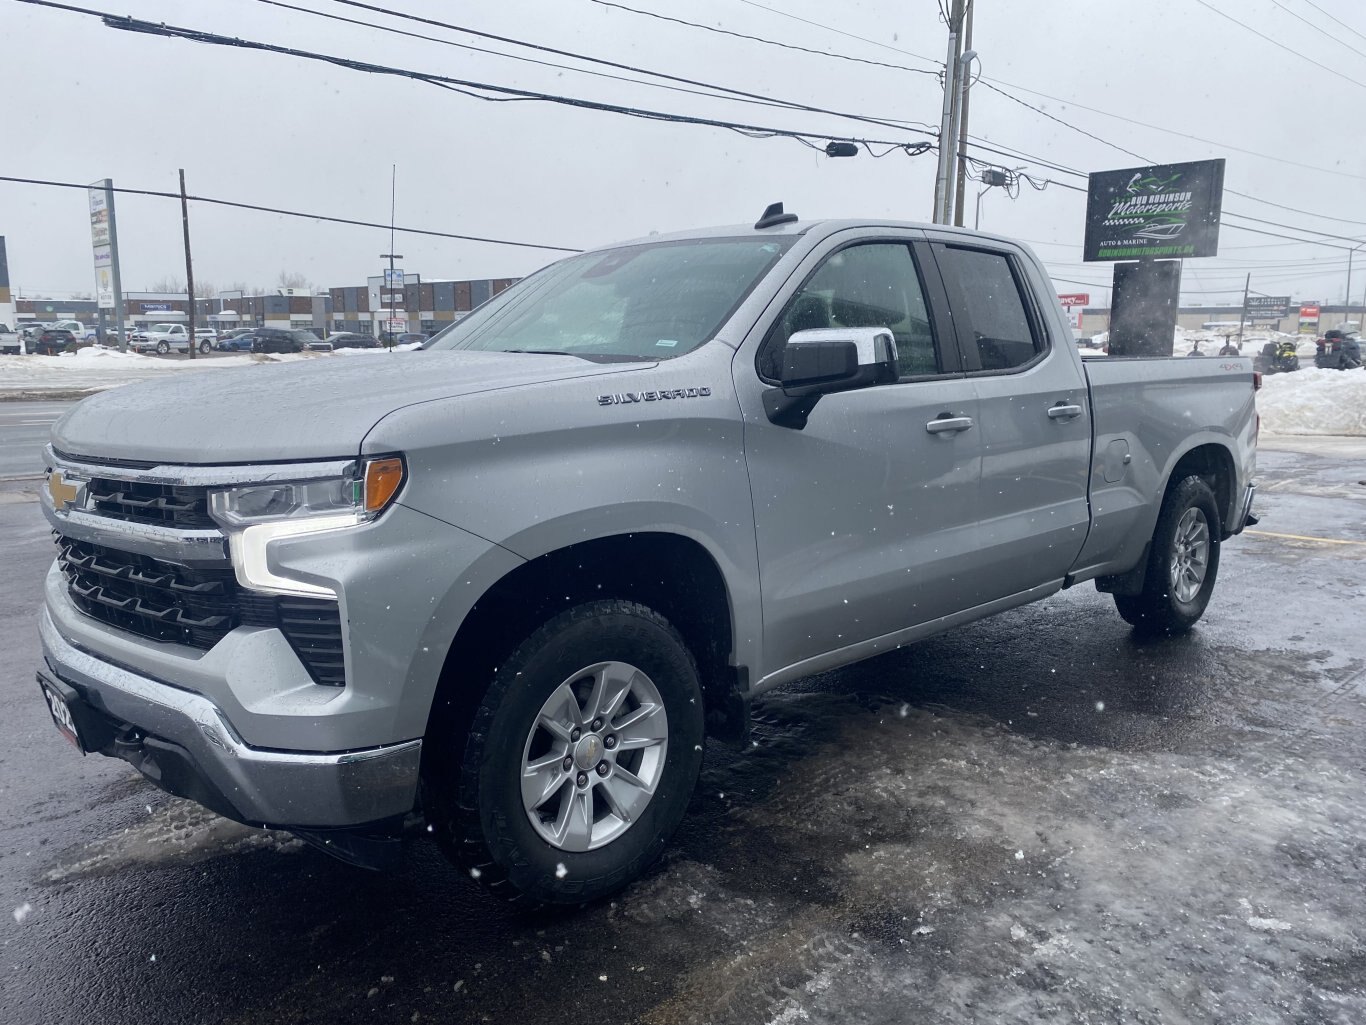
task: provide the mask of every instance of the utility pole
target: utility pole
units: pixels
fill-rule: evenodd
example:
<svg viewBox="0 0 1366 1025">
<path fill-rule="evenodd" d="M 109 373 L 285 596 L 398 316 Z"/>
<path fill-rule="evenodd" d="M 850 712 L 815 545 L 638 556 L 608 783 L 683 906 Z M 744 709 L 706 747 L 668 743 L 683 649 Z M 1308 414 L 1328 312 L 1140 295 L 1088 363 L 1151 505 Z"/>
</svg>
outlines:
<svg viewBox="0 0 1366 1025">
<path fill-rule="evenodd" d="M 949 17 L 949 33 L 944 75 L 944 95 L 939 138 L 939 153 L 932 222 L 942 224 L 950 223 L 951 189 L 955 171 L 955 114 L 959 98 L 958 73 L 965 0 L 952 0 L 952 10 Z"/>
<path fill-rule="evenodd" d="M 196 315 L 195 304 L 195 295 L 192 266 L 190 236 L 185 178 L 185 170 L 179 169 L 179 176 L 185 260 L 187 280 L 188 338 L 189 355 L 191 359 L 197 358 L 197 340 L 195 336 Z"/>
<path fill-rule="evenodd" d="M 960 122 L 957 137 L 957 155 L 956 185 L 953 223 L 957 226 L 963 226 L 965 211 L 965 191 L 967 163 L 963 156 L 966 152 L 968 129 L 969 97 L 968 85 L 965 80 L 962 86 L 962 92 L 959 116 Z M 973 18 L 976 0 L 967 0 L 963 47 L 966 52 L 972 52 Z M 980 196 L 977 210 L 980 211 Z"/>
<path fill-rule="evenodd" d="M 1243 333 L 1246 316 L 1250 283 L 1250 272 L 1246 276 L 1242 307 L 1240 314 L 1240 318 L 1238 336 L 1238 346 L 1240 350 L 1243 342 Z"/>
</svg>

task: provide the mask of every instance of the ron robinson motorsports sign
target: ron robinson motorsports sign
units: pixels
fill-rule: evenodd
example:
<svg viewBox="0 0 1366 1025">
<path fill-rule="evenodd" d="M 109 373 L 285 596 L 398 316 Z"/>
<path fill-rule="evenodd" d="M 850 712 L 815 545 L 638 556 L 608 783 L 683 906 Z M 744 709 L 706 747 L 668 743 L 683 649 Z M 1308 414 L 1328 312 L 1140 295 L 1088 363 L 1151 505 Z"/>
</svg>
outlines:
<svg viewBox="0 0 1366 1025">
<path fill-rule="evenodd" d="M 1084 260 L 1093 261 L 1217 256 L 1218 235 L 1225 161 L 1220 159 L 1091 173 L 1089 180 Z"/>
</svg>

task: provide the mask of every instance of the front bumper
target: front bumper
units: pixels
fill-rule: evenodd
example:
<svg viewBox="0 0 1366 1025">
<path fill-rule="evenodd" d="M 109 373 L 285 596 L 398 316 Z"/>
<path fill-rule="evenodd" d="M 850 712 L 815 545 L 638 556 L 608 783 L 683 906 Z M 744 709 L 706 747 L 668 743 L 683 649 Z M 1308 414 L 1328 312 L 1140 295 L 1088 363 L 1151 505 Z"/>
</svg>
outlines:
<svg viewBox="0 0 1366 1025">
<path fill-rule="evenodd" d="M 72 645 L 61 636 L 48 609 L 42 610 L 39 627 L 47 673 L 75 691 L 101 719 L 97 750 L 127 760 L 166 791 L 193 799 L 226 816 L 248 824 L 295 829 L 340 829 L 366 826 L 403 816 L 415 805 L 422 740 L 343 752 L 313 753 L 264 749 L 246 744 L 219 707 L 205 697 L 101 660 Z"/>
</svg>

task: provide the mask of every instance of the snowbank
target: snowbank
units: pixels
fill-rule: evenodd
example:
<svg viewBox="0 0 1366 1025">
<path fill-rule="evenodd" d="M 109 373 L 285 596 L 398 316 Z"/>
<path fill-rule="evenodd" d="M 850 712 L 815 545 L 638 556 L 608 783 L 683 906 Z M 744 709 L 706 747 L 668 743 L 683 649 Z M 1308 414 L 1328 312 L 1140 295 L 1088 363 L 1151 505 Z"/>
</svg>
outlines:
<svg viewBox="0 0 1366 1025">
<path fill-rule="evenodd" d="M 1366 370 L 1341 371 L 1315 369 L 1312 365 L 1299 371 L 1266 376 L 1257 398 L 1257 406 L 1262 419 L 1262 430 L 1271 433 L 1297 435 L 1328 435 L 1366 437 Z"/>
<path fill-rule="evenodd" d="M 203 372 L 236 369 L 267 363 L 288 362 L 362 354 L 390 355 L 385 349 L 341 349 L 330 352 L 309 352 L 297 354 L 255 354 L 247 353 L 171 359 L 95 347 L 53 357 L 30 355 L 0 357 L 0 396 L 38 397 L 45 393 L 77 393 L 103 390 L 134 382 L 159 378 L 169 373 Z M 395 346 L 395 351 L 407 351 L 417 345 Z"/>
</svg>

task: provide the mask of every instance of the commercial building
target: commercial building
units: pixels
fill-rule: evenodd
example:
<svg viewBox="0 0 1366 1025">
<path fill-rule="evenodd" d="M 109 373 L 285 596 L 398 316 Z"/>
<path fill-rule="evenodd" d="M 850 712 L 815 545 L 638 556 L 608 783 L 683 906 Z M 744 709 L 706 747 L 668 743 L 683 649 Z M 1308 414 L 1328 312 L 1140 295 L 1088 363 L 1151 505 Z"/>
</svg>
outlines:
<svg viewBox="0 0 1366 1025">
<path fill-rule="evenodd" d="M 384 276 L 369 277 L 366 285 L 334 288 L 330 290 L 331 330 L 377 335 L 387 329 L 395 333 L 412 332 L 433 333 L 458 320 L 470 311 L 519 280 L 515 278 L 460 280 L 422 280 L 419 274 L 399 272 L 402 276 L 402 286 L 386 287 Z"/>
<path fill-rule="evenodd" d="M 273 327 L 311 330 L 321 337 L 340 330 L 379 336 L 384 331 L 433 333 L 451 324 L 519 279 L 423 280 L 419 274 L 405 273 L 402 286 L 385 289 L 383 276 L 370 277 L 364 285 L 338 287 L 314 294 L 305 289 L 280 288 L 269 294 L 249 295 L 236 291 L 223 292 L 211 299 L 198 299 L 195 308 L 197 326 L 211 327 L 221 332 L 240 327 Z M 126 320 L 133 331 L 159 323 L 188 323 L 188 298 L 182 293 L 129 292 L 124 294 Z M 28 298 L 15 301 L 15 318 L 21 325 L 74 319 L 93 329 L 99 326 L 100 312 L 94 299 Z"/>
</svg>

